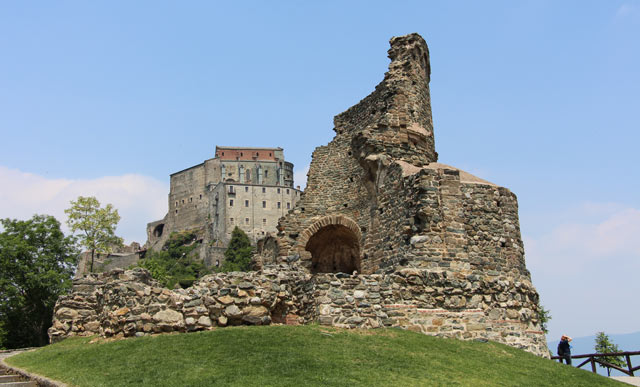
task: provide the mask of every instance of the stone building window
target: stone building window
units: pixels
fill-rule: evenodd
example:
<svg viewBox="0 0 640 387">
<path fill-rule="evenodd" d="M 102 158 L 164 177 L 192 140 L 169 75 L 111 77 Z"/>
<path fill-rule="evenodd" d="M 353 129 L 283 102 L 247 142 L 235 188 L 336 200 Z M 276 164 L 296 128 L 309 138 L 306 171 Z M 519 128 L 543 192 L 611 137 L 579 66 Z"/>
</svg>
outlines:
<svg viewBox="0 0 640 387">
<path fill-rule="evenodd" d="M 245 224 L 247 224 L 248 226 L 249 222 L 249 218 L 245 218 Z"/>
<path fill-rule="evenodd" d="M 179 206 L 178 205 L 178 201 L 175 202 L 175 207 Z"/>
<path fill-rule="evenodd" d="M 243 187 L 245 188 L 245 192 L 248 192 L 248 186 Z"/>
<path fill-rule="evenodd" d="M 200 194 L 199 197 L 200 201 L 202 198 L 202 194 Z"/>
<path fill-rule="evenodd" d="M 263 174 L 262 167 L 260 166 L 257 167 L 258 179 L 258 184 L 262 184 L 263 180 Z"/>
<path fill-rule="evenodd" d="M 250 182 L 251 178 L 251 171 L 252 170 L 248 169 L 246 171 L 246 178 L 247 182 Z"/>
<path fill-rule="evenodd" d="M 267 218 L 264 218 L 262 219 L 263 225 L 266 225 L 267 220 L 265 219 Z"/>
<path fill-rule="evenodd" d="M 232 207 L 234 203 L 233 199 L 230 199 L 229 204 L 230 207 Z"/>
<path fill-rule="evenodd" d="M 280 209 L 281 207 L 281 202 L 277 202 L 277 208 Z"/>
<path fill-rule="evenodd" d="M 249 207 L 249 200 L 245 200 L 245 207 Z"/>
<path fill-rule="evenodd" d="M 262 193 L 266 193 L 266 188 L 264 187 L 262 187 Z"/>
<path fill-rule="evenodd" d="M 262 208 L 266 208 L 266 201 L 262 201 Z"/>
<path fill-rule="evenodd" d="M 192 197 L 190 197 L 189 200 L 190 204 L 192 201 Z"/>
<path fill-rule="evenodd" d="M 186 203 L 185 202 L 184 199 L 181 200 L 182 204 Z"/>
<path fill-rule="evenodd" d="M 234 224 L 234 218 L 230 218 L 230 223 L 233 224 Z"/>
<path fill-rule="evenodd" d="M 288 209 L 292 208 L 290 206 L 290 202 L 287 202 L 287 209 Z"/>
<path fill-rule="evenodd" d="M 277 193 L 280 194 L 281 193 L 281 189 L 279 188 L 277 188 Z"/>
<path fill-rule="evenodd" d="M 244 183 L 245 181 L 245 170 L 243 165 L 241 165 L 239 169 L 239 179 L 241 183 Z"/>
<path fill-rule="evenodd" d="M 268 170 L 265 170 L 265 178 L 268 177 Z"/>
<path fill-rule="evenodd" d="M 286 189 L 286 194 L 290 194 L 290 190 L 288 189 Z"/>
</svg>

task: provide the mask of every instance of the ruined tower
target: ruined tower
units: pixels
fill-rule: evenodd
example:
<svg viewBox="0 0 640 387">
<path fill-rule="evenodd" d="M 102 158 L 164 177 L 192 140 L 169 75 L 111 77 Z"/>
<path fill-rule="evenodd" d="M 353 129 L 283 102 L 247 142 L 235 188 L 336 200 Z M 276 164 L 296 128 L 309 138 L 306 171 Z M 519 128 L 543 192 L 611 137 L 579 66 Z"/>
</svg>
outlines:
<svg viewBox="0 0 640 387">
<path fill-rule="evenodd" d="M 427 44 L 418 34 L 412 34 L 391 39 L 389 72 L 370 95 L 334 119 L 335 139 L 314 151 L 305 192 L 286 215 L 278 221 L 277 233 L 258 241 L 257 271 L 206 276 L 189 288 L 177 291 L 161 290 L 145 270 L 112 272 L 75 281 L 73 295 L 61 297 L 56 306 L 54 325 L 50 330 L 52 341 L 78 334 L 124 335 L 129 336 L 171 331 L 191 331 L 238 324 L 312 323 L 348 328 L 398 327 L 432 335 L 465 339 L 489 339 L 548 357 L 545 334 L 540 330 L 538 295 L 526 270 L 515 195 L 509 190 L 437 161 L 429 92 L 430 66 Z"/>
</svg>

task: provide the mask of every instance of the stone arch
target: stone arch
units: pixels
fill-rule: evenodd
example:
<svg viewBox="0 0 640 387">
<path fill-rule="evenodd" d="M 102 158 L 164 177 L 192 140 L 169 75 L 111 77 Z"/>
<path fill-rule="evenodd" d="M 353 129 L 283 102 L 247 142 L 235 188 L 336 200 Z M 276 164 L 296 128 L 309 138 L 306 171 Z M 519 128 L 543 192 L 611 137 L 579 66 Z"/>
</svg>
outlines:
<svg viewBox="0 0 640 387">
<path fill-rule="evenodd" d="M 161 237 L 163 234 L 165 225 L 163 223 L 159 223 L 153 230 L 153 236 L 157 238 Z"/>
<path fill-rule="evenodd" d="M 328 216 L 317 221 L 302 232 L 299 247 L 311 254 L 311 273 L 338 272 L 350 273 L 361 269 L 361 248 L 360 243 L 362 236 L 360 229 L 356 222 L 344 216 Z"/>
<path fill-rule="evenodd" d="M 257 241 L 257 251 L 261 266 L 268 264 L 273 264 L 277 263 L 277 258 L 280 252 L 280 248 L 278 239 L 268 234 L 267 236 Z"/>
</svg>

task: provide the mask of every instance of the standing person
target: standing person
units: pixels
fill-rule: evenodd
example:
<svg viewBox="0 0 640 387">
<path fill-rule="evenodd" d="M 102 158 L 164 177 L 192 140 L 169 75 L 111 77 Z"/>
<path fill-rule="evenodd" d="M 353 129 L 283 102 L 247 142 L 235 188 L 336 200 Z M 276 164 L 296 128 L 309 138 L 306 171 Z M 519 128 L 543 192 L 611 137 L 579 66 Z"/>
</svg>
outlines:
<svg viewBox="0 0 640 387">
<path fill-rule="evenodd" d="M 571 365 L 571 347 L 569 343 L 572 339 L 572 338 L 566 335 L 562 335 L 561 338 L 560 342 L 558 345 L 557 350 L 558 356 L 562 357 L 565 361 L 567 365 Z M 562 359 L 560 359 L 561 361 L 562 363 Z"/>
</svg>

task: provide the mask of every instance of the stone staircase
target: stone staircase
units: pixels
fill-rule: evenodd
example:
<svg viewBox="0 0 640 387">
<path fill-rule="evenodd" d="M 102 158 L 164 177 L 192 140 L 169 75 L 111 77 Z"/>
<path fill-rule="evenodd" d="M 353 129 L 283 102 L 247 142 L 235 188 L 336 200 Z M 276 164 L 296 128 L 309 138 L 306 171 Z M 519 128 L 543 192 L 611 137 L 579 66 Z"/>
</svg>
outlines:
<svg viewBox="0 0 640 387">
<path fill-rule="evenodd" d="M 23 376 L 17 374 L 3 367 L 0 367 L 0 387 L 37 387 L 38 385 L 35 381 L 27 379 Z"/>
</svg>

